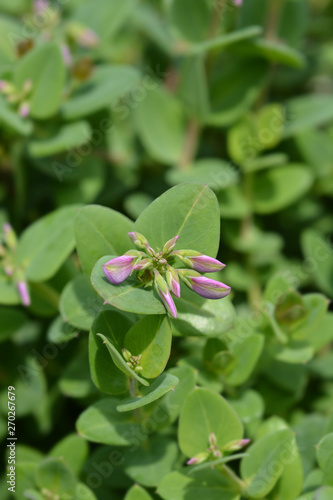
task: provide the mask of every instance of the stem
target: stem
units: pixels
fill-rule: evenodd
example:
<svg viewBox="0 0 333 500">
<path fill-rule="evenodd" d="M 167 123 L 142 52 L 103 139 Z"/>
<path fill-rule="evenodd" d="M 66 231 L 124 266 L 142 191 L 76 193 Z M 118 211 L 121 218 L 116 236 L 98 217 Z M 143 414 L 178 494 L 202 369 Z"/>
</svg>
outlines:
<svg viewBox="0 0 333 500">
<path fill-rule="evenodd" d="M 280 20 L 282 12 L 284 0 L 270 0 L 268 8 L 268 13 L 266 22 L 265 33 L 265 38 L 269 40 L 276 40 L 278 32 Z"/>
<path fill-rule="evenodd" d="M 246 493 L 246 483 L 237 476 L 233 471 L 233 470 L 226 465 L 222 465 L 221 467 L 217 467 L 218 470 L 232 482 L 235 484 L 240 494 L 244 497 L 248 498 L 248 496 Z"/>
<path fill-rule="evenodd" d="M 15 212 L 15 224 L 18 230 L 21 226 L 22 222 L 22 215 L 24 210 L 26 194 L 25 191 L 26 181 L 26 177 L 22 158 L 23 154 L 23 149 L 24 147 L 22 141 L 16 141 L 13 145 L 11 152 L 11 158 L 13 163 L 14 177 L 14 182 L 16 195 Z"/>
<path fill-rule="evenodd" d="M 200 133 L 200 128 L 199 124 L 195 118 L 191 118 L 188 123 L 185 138 L 184 145 L 180 160 L 179 165 L 182 170 L 187 170 L 192 162 L 195 156 L 197 150 Z"/>
</svg>

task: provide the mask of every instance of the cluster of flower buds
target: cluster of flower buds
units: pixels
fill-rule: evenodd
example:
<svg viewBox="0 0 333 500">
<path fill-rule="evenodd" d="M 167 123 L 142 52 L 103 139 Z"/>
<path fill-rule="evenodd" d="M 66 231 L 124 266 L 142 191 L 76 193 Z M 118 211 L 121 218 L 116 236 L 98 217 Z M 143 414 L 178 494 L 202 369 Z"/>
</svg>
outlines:
<svg viewBox="0 0 333 500">
<path fill-rule="evenodd" d="M 207 451 L 199 453 L 189 460 L 187 461 L 187 465 L 198 465 L 203 462 L 215 460 L 234 451 L 240 450 L 240 449 L 249 444 L 250 440 L 248 439 L 243 439 L 231 442 L 224 446 L 221 450 L 218 448 L 217 441 L 215 434 L 211 433 L 208 438 L 209 444 Z"/>
<path fill-rule="evenodd" d="M 33 84 L 31 80 L 27 79 L 23 85 L 22 89 L 18 89 L 11 83 L 5 80 L 0 80 L 0 92 L 5 96 L 7 101 L 12 104 L 18 106 L 18 111 L 20 116 L 24 118 L 28 116 L 30 111 L 29 100 L 29 96 L 31 92 Z"/>
<path fill-rule="evenodd" d="M 130 353 L 131 352 L 124 348 L 123 347 L 122 352 L 123 356 L 127 364 L 135 373 L 139 373 L 143 370 L 142 366 L 140 366 L 141 355 L 135 356 Z"/>
<path fill-rule="evenodd" d="M 27 284 L 24 278 L 23 270 L 16 266 L 15 261 L 17 242 L 16 234 L 9 223 L 5 223 L 3 227 L 3 237 L 0 243 L 0 260 L 5 273 L 9 278 L 15 282 L 23 305 L 30 306 L 30 297 Z"/>
<path fill-rule="evenodd" d="M 180 297 L 180 281 L 196 293 L 208 299 L 221 299 L 230 293 L 230 287 L 222 283 L 199 274 L 214 272 L 224 269 L 225 265 L 213 258 L 192 250 L 174 250 L 179 236 L 172 238 L 158 251 L 153 250 L 144 236 L 137 232 L 132 232 L 128 235 L 138 250 L 130 250 L 123 255 L 115 258 L 103 265 L 104 272 L 109 281 L 116 286 L 126 280 L 133 272 L 137 272 L 137 278 L 146 286 L 154 286 L 166 309 L 172 317 L 177 318 L 177 311 L 171 293 L 176 297 Z"/>
</svg>

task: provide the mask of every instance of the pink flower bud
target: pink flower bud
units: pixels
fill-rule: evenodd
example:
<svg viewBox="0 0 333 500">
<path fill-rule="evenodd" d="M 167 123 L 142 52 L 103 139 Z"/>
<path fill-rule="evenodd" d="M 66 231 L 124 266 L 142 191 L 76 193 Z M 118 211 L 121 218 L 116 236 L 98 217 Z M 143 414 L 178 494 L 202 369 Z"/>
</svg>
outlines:
<svg viewBox="0 0 333 500">
<path fill-rule="evenodd" d="M 203 297 L 210 299 L 219 299 L 224 297 L 230 293 L 231 288 L 223 283 L 210 279 L 206 277 L 202 276 L 194 271 L 182 270 L 178 270 L 179 275 L 187 286 L 192 290 Z"/>
<path fill-rule="evenodd" d="M 171 291 L 176 297 L 180 297 L 180 284 L 177 272 L 175 271 L 173 267 L 169 266 L 166 273 L 166 277 L 168 285 L 168 286 Z"/>
<path fill-rule="evenodd" d="M 134 263 L 138 257 L 135 255 L 130 255 L 124 254 L 124 255 L 110 260 L 110 261 L 103 265 L 103 270 L 105 274 L 109 281 L 113 284 L 117 284 L 121 283 L 128 278 L 132 271 L 134 267 Z"/>
<path fill-rule="evenodd" d="M 179 235 L 176 236 L 168 241 L 163 247 L 162 251 L 162 255 L 167 255 L 172 251 L 176 244 L 179 237 Z"/>
<path fill-rule="evenodd" d="M 24 281 L 19 281 L 17 284 L 18 291 L 20 295 L 23 305 L 28 307 L 31 303 L 30 296 L 28 290 L 27 283 Z"/>
<path fill-rule="evenodd" d="M 158 294 L 162 300 L 165 307 L 171 316 L 175 318 L 177 317 L 177 312 L 176 307 L 170 293 L 170 291 L 165 281 L 158 271 L 154 268 L 154 275 L 155 287 Z"/>
</svg>

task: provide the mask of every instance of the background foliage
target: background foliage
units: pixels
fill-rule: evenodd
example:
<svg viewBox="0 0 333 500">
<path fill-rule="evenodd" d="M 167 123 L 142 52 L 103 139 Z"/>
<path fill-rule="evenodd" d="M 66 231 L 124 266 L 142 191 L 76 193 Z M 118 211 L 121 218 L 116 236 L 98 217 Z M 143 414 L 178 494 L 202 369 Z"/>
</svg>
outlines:
<svg viewBox="0 0 333 500">
<path fill-rule="evenodd" d="M 19 237 L 12 264 L 28 283 L 31 305 L 23 308 L 16 283 L 6 275 L 4 260 L 0 273 L 0 324 L 1 357 L 0 434 L 4 444 L 7 436 L 7 386 L 15 386 L 17 430 L 16 499 L 65 499 L 188 500 L 203 490 L 206 500 L 252 498 L 275 500 L 329 500 L 333 498 L 333 352 L 333 313 L 329 310 L 333 292 L 332 226 L 333 164 L 333 3 L 329 0 L 243 0 L 242 7 L 232 0 L 62 0 L 56 1 L 0 0 L 0 177 L 1 223 L 10 222 Z M 186 210 L 186 206 L 206 184 L 200 208 L 180 237 L 192 248 L 219 258 L 228 266 L 215 276 L 232 287 L 231 300 L 206 301 L 185 292 L 177 302 L 178 318 L 172 321 L 173 337 L 161 303 L 155 298 L 132 294 L 131 303 L 102 290 L 99 259 L 124 253 L 132 247 L 127 232 L 137 229 L 156 246 L 164 244 L 160 230 L 163 221 L 169 238 L 173 237 Z M 142 376 L 153 380 L 134 401 L 127 393 L 129 372 L 118 356 L 123 343 L 132 352 L 145 352 Z M 212 469 L 203 464 L 192 474 L 185 461 L 206 450 L 211 432 L 225 455 Z M 224 459 L 232 457 L 227 445 L 244 437 L 252 442 L 226 469 Z M 1 499 L 9 499 L 5 473 L 0 483 Z M 95 333 L 104 333 L 109 352 Z M 219 224 L 216 198 L 222 219 Z"/>
</svg>

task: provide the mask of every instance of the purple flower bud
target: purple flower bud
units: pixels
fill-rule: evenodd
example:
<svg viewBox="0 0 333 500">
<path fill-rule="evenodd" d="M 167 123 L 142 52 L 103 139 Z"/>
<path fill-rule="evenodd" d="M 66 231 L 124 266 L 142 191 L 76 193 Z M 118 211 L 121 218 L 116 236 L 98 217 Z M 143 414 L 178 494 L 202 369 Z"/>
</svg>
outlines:
<svg viewBox="0 0 333 500">
<path fill-rule="evenodd" d="M 175 318 L 177 317 L 177 311 L 173 300 L 171 296 L 170 291 L 164 279 L 159 272 L 155 269 L 154 268 L 155 287 L 158 294 L 162 300 L 164 305 L 171 316 Z"/>
<path fill-rule="evenodd" d="M 147 258 L 146 259 L 142 259 L 140 262 L 135 265 L 133 269 L 136 271 L 141 271 L 146 269 L 150 267 L 148 266 L 151 266 L 151 260 Z"/>
<path fill-rule="evenodd" d="M 209 443 L 211 447 L 213 447 L 217 446 L 217 442 L 216 435 L 214 433 L 210 433 L 209 438 Z"/>
<path fill-rule="evenodd" d="M 22 102 L 19 108 L 19 113 L 22 118 L 26 118 L 29 115 L 30 111 L 30 107 L 28 103 L 26 102 Z"/>
<path fill-rule="evenodd" d="M 79 33 L 77 39 L 78 43 L 83 47 L 87 48 L 91 48 L 96 47 L 99 43 L 99 38 L 95 31 L 91 29 L 86 28 Z"/>
<path fill-rule="evenodd" d="M 4 223 L 3 228 L 4 236 L 4 240 L 8 248 L 9 248 L 14 251 L 16 249 L 17 243 L 17 238 L 15 232 L 12 227 L 9 223 Z"/>
<path fill-rule="evenodd" d="M 179 237 L 179 235 L 178 235 L 171 239 L 163 246 L 162 253 L 163 256 L 167 255 L 172 251 L 176 244 Z"/>
<path fill-rule="evenodd" d="M 24 281 L 19 281 L 17 284 L 18 291 L 20 295 L 23 305 L 28 306 L 26 307 L 30 306 L 31 302 L 30 297 L 27 286 L 27 283 Z"/>
<path fill-rule="evenodd" d="M 70 67 L 72 63 L 72 56 L 69 48 L 68 45 L 64 44 L 61 45 L 61 50 L 63 61 L 65 65 L 65 66 Z"/>
<path fill-rule="evenodd" d="M 141 234 L 137 232 L 129 232 L 128 234 L 131 240 L 136 247 L 140 249 L 146 250 L 149 245 L 149 244 L 146 238 Z"/>
<path fill-rule="evenodd" d="M 194 271 L 182 270 L 178 270 L 179 275 L 187 286 L 192 290 L 198 294 L 206 298 L 211 299 L 219 299 L 224 297 L 230 293 L 231 288 L 223 283 L 208 278 L 200 275 Z"/>
<path fill-rule="evenodd" d="M 180 297 L 180 284 L 178 275 L 174 268 L 170 266 L 169 265 L 166 273 L 166 277 L 168 285 L 168 286 L 171 291 L 176 297 Z"/>
<path fill-rule="evenodd" d="M 239 440 L 233 441 L 227 444 L 223 449 L 227 451 L 235 451 L 240 449 L 244 447 L 249 444 L 251 440 L 249 439 L 243 439 Z"/>
<path fill-rule="evenodd" d="M 173 252 L 173 255 L 177 256 L 186 266 L 191 268 L 201 273 L 206 273 L 219 271 L 225 267 L 225 265 L 216 259 L 195 251 L 189 250 L 181 250 Z"/>
<path fill-rule="evenodd" d="M 131 255 L 126 254 L 115 258 L 110 260 L 110 261 L 103 265 L 103 270 L 105 274 L 109 281 L 113 284 L 117 284 L 121 283 L 128 278 L 129 275 L 131 274 L 134 267 L 134 263 L 138 257 L 135 255 Z"/>
</svg>

